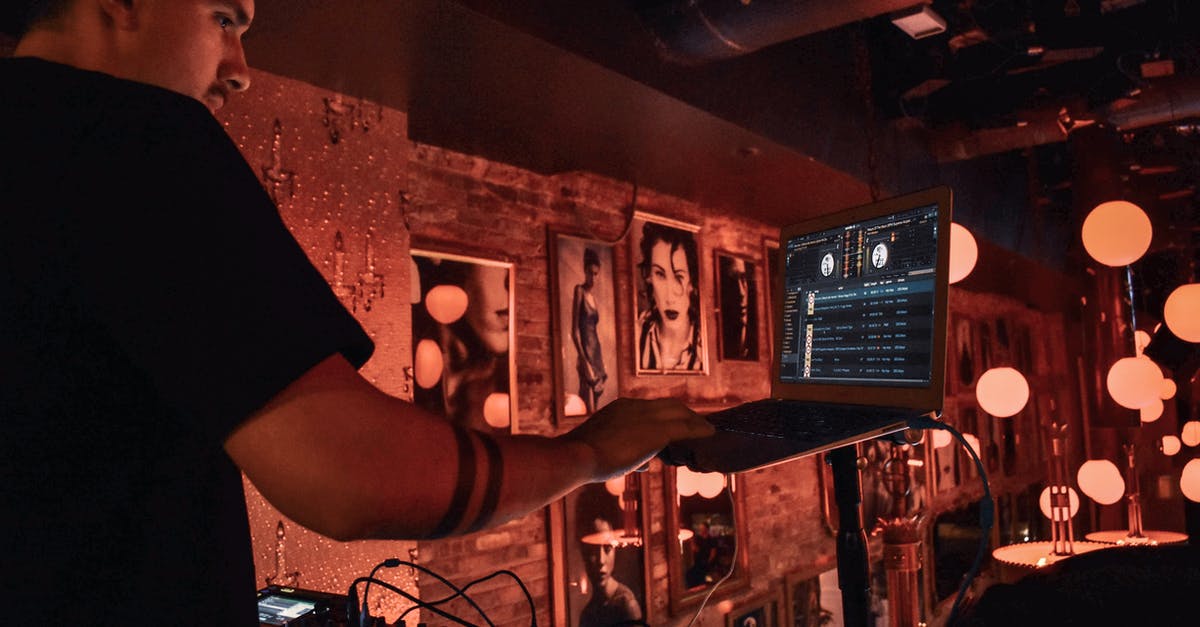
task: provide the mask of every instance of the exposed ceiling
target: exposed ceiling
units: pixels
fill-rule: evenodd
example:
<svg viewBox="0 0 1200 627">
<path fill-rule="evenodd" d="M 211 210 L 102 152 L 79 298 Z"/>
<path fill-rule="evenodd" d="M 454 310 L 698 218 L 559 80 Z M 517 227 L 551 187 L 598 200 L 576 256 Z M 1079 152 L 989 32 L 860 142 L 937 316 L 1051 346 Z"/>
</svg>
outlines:
<svg viewBox="0 0 1200 627">
<path fill-rule="evenodd" d="M 1152 218 L 1167 225 L 1154 248 L 1196 250 L 1196 187 L 1200 171 L 1200 2 L 1174 0 L 934 0 L 930 7 L 946 21 L 946 32 L 914 41 L 889 21 L 905 0 L 600 0 L 589 2 L 542 0 L 259 0 L 259 18 L 247 45 L 255 66 L 407 110 L 413 138 L 549 173 L 585 169 L 637 183 L 782 225 L 884 195 L 948 181 L 956 188 L 962 220 L 1003 246 L 1037 257 L 1063 255 L 1062 241 L 1080 220 L 1072 198 L 1073 163 L 1066 132 L 1098 120 L 1122 129 L 1125 194 L 1152 201 Z"/>
<path fill-rule="evenodd" d="M 258 0 L 258 19 L 246 43 L 253 66 L 408 111 L 412 138 L 548 173 L 587 169 L 780 225 L 888 194 L 946 181 L 955 186 L 962 221 L 1004 246 L 1038 257 L 1061 251 L 1064 236 L 1079 220 L 1072 187 L 1075 171 L 1066 130 L 1100 120 L 1123 130 L 1120 176 L 1128 196 L 1145 200 L 1160 231 L 1154 248 L 1196 250 L 1197 184 L 1200 179 L 1200 4 L 1191 0 L 933 0 L 930 7 L 946 21 L 946 32 L 915 41 L 890 23 L 896 11 L 921 0 L 592 0 Z"/>
</svg>

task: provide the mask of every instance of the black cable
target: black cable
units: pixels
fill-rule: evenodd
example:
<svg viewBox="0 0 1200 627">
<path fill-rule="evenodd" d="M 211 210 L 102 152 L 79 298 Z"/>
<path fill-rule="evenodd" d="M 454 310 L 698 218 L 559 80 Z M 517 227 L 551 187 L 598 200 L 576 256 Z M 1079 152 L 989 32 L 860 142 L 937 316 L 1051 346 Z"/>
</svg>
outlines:
<svg viewBox="0 0 1200 627">
<path fill-rule="evenodd" d="M 431 605 L 439 605 L 450 601 L 467 592 L 471 587 L 502 575 L 507 575 L 514 579 L 523 591 L 530 609 L 531 615 L 531 627 L 536 627 L 536 609 L 531 594 L 528 590 L 519 576 L 509 570 L 500 570 L 472 581 L 465 585 L 454 594 L 443 598 L 426 602 Z M 400 615 L 399 619 L 403 619 L 408 613 L 416 609 L 416 606 L 406 610 Z"/>
<path fill-rule="evenodd" d="M 409 566 L 433 577 L 456 593 L 441 601 L 433 603 L 421 601 L 416 601 L 422 606 L 432 607 L 434 604 L 446 601 L 460 596 L 475 609 L 490 627 L 495 627 L 493 623 L 482 609 L 470 596 L 465 593 L 466 589 L 457 587 L 446 578 L 435 572 L 414 562 L 406 561 L 395 558 L 389 558 L 376 566 L 372 573 L 367 579 L 374 579 L 374 573 L 382 567 L 395 568 L 401 566 Z M 366 597 L 371 581 L 368 581 L 368 590 L 364 592 L 363 604 L 366 608 Z M 406 598 L 412 598 L 405 594 Z M 530 602 L 532 608 L 532 600 Z"/>
<path fill-rule="evenodd" d="M 956 623 L 961 603 L 969 586 L 977 576 L 989 543 L 990 531 L 994 523 L 994 503 L 985 469 L 978 455 L 958 430 L 946 423 L 923 416 L 906 421 L 911 429 L 939 429 L 949 431 L 968 452 L 973 460 L 979 473 L 985 495 L 979 500 L 980 512 L 981 539 L 975 558 L 960 587 L 946 624 L 951 627 Z"/>
<path fill-rule="evenodd" d="M 353 598 L 353 591 L 359 583 L 368 582 L 379 586 L 396 593 L 408 600 L 423 607 L 427 607 L 434 612 L 447 619 L 466 627 L 479 627 L 478 625 L 463 620 L 423 601 L 415 597 L 396 586 L 384 581 L 375 578 L 367 577 L 360 577 L 351 582 L 349 593 Z"/>
<path fill-rule="evenodd" d="M 369 610 L 368 598 L 370 590 L 371 581 L 368 581 L 364 589 L 360 611 L 365 614 Z M 388 560 L 386 560 L 376 565 L 370 572 L 368 576 L 369 579 L 374 579 L 379 570 L 386 566 L 389 567 Z"/>
</svg>

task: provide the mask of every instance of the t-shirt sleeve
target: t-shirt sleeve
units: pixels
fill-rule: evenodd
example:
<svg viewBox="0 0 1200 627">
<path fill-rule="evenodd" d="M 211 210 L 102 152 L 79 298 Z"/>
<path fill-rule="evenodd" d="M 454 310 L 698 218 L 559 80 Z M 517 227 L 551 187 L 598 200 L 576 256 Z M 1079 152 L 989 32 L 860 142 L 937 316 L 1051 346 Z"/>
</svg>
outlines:
<svg viewBox="0 0 1200 627">
<path fill-rule="evenodd" d="M 173 414 L 220 439 L 295 379 L 324 359 L 340 351 L 356 368 L 368 359 L 374 346 L 357 321 L 346 311 L 284 225 L 274 205 L 227 134 L 199 103 L 172 95 L 130 109 L 101 124 L 87 144 L 96 155 L 80 154 L 81 160 L 97 164 L 86 183 L 94 187 L 93 200 L 73 209 L 73 237 L 78 239 L 79 302 L 146 376 Z"/>
</svg>

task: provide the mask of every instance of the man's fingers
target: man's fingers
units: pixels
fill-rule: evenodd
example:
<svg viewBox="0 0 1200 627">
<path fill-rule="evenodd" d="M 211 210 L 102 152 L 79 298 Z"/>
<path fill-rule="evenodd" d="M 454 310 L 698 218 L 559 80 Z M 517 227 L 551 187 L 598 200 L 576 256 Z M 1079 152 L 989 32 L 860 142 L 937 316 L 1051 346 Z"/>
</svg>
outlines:
<svg viewBox="0 0 1200 627">
<path fill-rule="evenodd" d="M 669 441 L 709 437 L 715 433 L 715 429 L 712 425 L 702 418 L 697 418 L 693 420 L 680 421 L 664 424 L 663 433 Z"/>
</svg>

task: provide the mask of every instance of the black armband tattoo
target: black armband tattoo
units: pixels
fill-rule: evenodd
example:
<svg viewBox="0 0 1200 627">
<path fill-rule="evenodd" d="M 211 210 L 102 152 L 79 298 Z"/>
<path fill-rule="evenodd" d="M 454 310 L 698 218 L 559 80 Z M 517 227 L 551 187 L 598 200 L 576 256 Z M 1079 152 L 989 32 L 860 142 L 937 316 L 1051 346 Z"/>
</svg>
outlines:
<svg viewBox="0 0 1200 627">
<path fill-rule="evenodd" d="M 449 507 L 444 516 L 431 533 L 429 537 L 438 538 L 451 534 L 460 525 L 465 515 L 467 506 L 474 490 L 476 475 L 475 453 L 468 430 L 458 425 L 452 425 L 457 444 L 458 454 L 458 469 L 456 485 Z"/>
<path fill-rule="evenodd" d="M 472 532 L 478 531 L 486 525 L 495 513 L 498 504 L 503 476 L 503 460 L 497 443 L 489 435 L 482 433 L 477 433 L 483 444 L 487 457 L 488 476 L 486 489 L 480 509 L 475 520 L 467 531 Z"/>
</svg>

